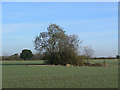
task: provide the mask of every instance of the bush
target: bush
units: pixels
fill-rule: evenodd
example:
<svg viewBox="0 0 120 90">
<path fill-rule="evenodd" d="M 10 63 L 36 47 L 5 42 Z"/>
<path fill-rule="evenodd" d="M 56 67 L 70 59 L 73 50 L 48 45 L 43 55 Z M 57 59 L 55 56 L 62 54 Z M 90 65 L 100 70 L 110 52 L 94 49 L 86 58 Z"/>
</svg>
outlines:
<svg viewBox="0 0 120 90">
<path fill-rule="evenodd" d="M 30 50 L 25 49 L 21 51 L 23 52 L 20 54 L 20 58 L 26 60 L 28 60 L 32 58 L 33 56 L 32 51 Z"/>
<path fill-rule="evenodd" d="M 44 54 L 40 54 L 36 53 L 36 55 L 35 53 L 31 59 L 32 60 L 44 60 L 43 56 L 44 58 Z"/>
<path fill-rule="evenodd" d="M 78 56 L 78 64 L 79 66 L 83 66 L 85 62 L 86 58 L 86 56 L 84 55 L 80 56 Z"/>
<path fill-rule="evenodd" d="M 73 51 L 71 51 L 67 52 L 69 51 L 64 52 L 66 51 L 59 53 L 54 53 L 46 54 L 45 56 L 45 60 L 46 58 L 45 63 L 47 64 L 54 65 L 52 64 L 57 65 L 61 65 L 66 66 L 68 64 L 75 66 L 80 66 L 84 65 L 84 64 L 86 57 L 85 55 L 79 56 L 80 55 L 76 55 L 78 54 Z"/>
<path fill-rule="evenodd" d="M 13 54 L 15 55 L 7 56 L 2 56 L 2 60 L 21 60 L 19 55 L 17 54 Z"/>
<path fill-rule="evenodd" d="M 54 53 L 46 53 L 44 57 L 46 64 L 54 65 L 52 64 L 57 65 L 61 64 L 62 66 L 63 63 L 61 59 L 61 57 L 59 53 L 58 53 L 52 52 Z"/>
</svg>

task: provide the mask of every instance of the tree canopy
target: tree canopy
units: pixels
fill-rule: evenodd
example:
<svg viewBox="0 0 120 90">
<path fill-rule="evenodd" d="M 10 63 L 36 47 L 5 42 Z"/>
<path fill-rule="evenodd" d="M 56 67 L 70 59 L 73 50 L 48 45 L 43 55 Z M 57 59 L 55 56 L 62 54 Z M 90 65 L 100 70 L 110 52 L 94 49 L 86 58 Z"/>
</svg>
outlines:
<svg viewBox="0 0 120 90">
<path fill-rule="evenodd" d="M 77 61 L 78 57 L 77 59 L 78 55 L 78 49 L 82 42 L 82 41 L 78 39 L 77 35 L 69 35 L 65 34 L 65 31 L 59 26 L 55 24 L 51 24 L 47 29 L 47 32 L 41 32 L 39 36 L 36 36 L 35 41 L 34 39 L 34 44 L 35 48 L 39 53 L 43 53 L 45 54 L 45 58 L 47 59 L 49 64 L 58 64 L 65 65 L 69 63 L 69 64 L 73 64 L 73 62 Z"/>
<path fill-rule="evenodd" d="M 28 60 L 32 58 L 33 56 L 32 51 L 30 50 L 25 49 L 21 51 L 23 52 L 21 53 L 20 54 L 20 58 L 26 60 Z"/>
</svg>

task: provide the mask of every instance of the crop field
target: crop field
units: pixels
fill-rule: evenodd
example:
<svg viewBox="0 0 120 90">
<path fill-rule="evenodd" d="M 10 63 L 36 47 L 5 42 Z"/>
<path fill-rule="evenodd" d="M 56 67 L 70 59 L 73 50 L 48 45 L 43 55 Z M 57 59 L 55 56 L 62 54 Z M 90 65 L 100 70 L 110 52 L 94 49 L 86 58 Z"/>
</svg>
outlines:
<svg viewBox="0 0 120 90">
<path fill-rule="evenodd" d="M 3 61 L 2 64 L 2 79 L 3 77 L 2 83 L 2 87 L 5 88 L 118 88 L 118 60 L 106 60 L 106 63 L 110 65 L 107 67 L 75 67 L 57 66 L 32 66 L 28 64 L 41 64 L 44 62 L 42 61 Z M 94 63 L 98 63 L 96 62 L 103 63 L 104 60 L 93 60 L 90 62 Z"/>
</svg>

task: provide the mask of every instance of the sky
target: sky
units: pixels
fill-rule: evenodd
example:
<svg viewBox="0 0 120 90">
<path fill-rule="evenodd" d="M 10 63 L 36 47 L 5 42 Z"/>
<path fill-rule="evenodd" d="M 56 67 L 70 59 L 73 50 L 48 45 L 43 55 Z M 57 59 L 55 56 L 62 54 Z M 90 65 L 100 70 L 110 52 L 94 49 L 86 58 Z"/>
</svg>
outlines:
<svg viewBox="0 0 120 90">
<path fill-rule="evenodd" d="M 23 49 L 28 49 L 32 50 L 33 53 L 37 53 L 36 52 L 34 48 L 33 42 L 36 36 L 38 36 L 40 32 L 47 31 L 47 27 L 52 23 L 54 23 L 62 27 L 63 27 L 66 32 L 66 34 L 76 34 L 80 37 L 78 38 L 83 41 L 82 46 L 91 46 L 95 52 L 93 56 L 116 56 L 118 53 L 118 3 L 116 2 L 66 2 L 3 2 L 2 5 L 2 43 L 3 55 L 11 55 L 16 53 L 20 54 Z"/>
</svg>

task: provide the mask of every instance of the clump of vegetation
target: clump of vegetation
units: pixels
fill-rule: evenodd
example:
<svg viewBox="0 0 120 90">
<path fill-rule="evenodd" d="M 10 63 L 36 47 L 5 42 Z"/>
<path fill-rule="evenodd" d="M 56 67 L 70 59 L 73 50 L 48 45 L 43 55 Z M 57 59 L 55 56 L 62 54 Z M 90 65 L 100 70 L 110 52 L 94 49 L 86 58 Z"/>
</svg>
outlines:
<svg viewBox="0 0 120 90">
<path fill-rule="evenodd" d="M 17 54 L 13 54 L 15 55 L 7 56 L 2 56 L 2 60 L 21 60 L 19 55 Z"/>
<path fill-rule="evenodd" d="M 32 58 L 33 56 L 32 51 L 30 50 L 25 49 L 21 51 L 23 52 L 20 54 L 20 58 L 26 60 L 28 60 Z"/>
<path fill-rule="evenodd" d="M 82 41 L 78 39 L 77 35 L 68 35 L 64 33 L 66 32 L 62 30 L 64 29 L 59 26 L 55 24 L 51 24 L 47 29 L 49 31 L 40 33 L 40 35 L 35 38 L 34 43 L 35 49 L 41 54 L 45 54 L 45 59 L 46 59 L 48 64 L 55 65 L 61 65 L 65 66 L 67 64 L 76 65 L 74 66 L 83 65 L 84 63 L 84 59 L 83 59 L 84 57 L 83 56 L 79 56 L 78 53 L 78 49 L 82 42 Z"/>
</svg>

